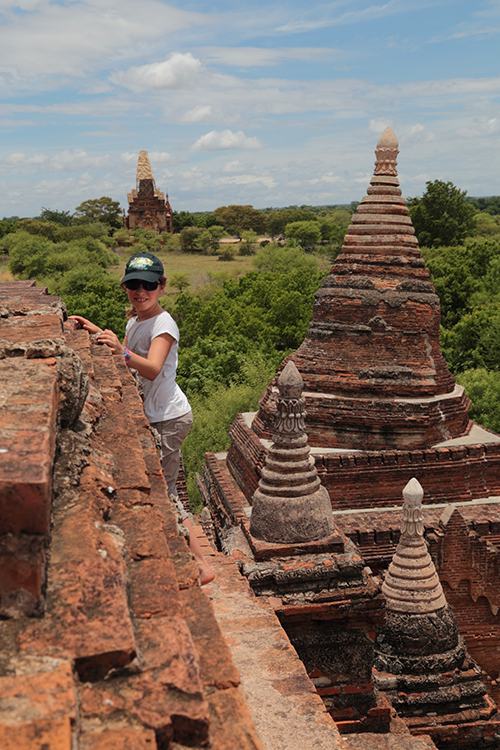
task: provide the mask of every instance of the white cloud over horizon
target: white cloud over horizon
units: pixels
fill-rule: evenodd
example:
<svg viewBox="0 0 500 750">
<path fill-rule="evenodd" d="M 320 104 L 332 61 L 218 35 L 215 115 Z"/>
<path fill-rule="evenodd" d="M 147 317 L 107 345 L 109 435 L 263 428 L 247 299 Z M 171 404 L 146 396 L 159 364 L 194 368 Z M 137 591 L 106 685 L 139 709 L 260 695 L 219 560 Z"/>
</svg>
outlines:
<svg viewBox="0 0 500 750">
<path fill-rule="evenodd" d="M 254 150 L 263 148 L 263 146 L 257 137 L 247 137 L 243 131 L 234 132 L 228 129 L 220 132 L 215 131 L 211 131 L 199 138 L 192 147 L 192 151 L 242 150 Z"/>
</svg>

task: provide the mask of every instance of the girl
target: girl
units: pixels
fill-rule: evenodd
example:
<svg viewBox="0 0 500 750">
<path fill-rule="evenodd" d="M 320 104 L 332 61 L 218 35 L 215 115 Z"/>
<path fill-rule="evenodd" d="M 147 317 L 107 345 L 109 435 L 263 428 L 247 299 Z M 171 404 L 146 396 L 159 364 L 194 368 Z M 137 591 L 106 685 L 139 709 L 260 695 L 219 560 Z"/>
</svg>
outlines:
<svg viewBox="0 0 500 750">
<path fill-rule="evenodd" d="M 123 346 L 114 332 L 108 329 L 103 331 L 89 320 L 77 315 L 69 316 L 78 326 L 96 335 L 98 342 L 107 345 L 116 356 L 123 356 L 127 366 L 136 370 L 144 386 L 144 410 L 149 422 L 157 431 L 161 437 L 162 468 L 169 495 L 179 508 L 184 524 L 189 530 L 189 545 L 198 565 L 201 586 L 214 579 L 214 572 L 204 557 L 188 516 L 179 500 L 176 487 L 180 461 L 180 448 L 192 425 L 193 418 L 191 408 L 185 395 L 176 382 L 177 357 L 179 330 L 171 315 L 162 309 L 158 300 L 165 287 L 166 281 L 162 262 L 153 254 L 143 252 L 132 256 L 127 263 L 121 285 L 126 292 L 131 306 Z"/>
</svg>

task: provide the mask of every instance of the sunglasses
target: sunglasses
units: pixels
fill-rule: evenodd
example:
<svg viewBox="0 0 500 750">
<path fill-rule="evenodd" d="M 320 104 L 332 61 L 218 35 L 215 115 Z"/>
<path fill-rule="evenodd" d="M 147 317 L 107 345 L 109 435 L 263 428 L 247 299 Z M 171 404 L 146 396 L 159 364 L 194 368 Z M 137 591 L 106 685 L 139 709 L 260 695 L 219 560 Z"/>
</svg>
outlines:
<svg viewBox="0 0 500 750">
<path fill-rule="evenodd" d="M 134 291 L 138 289 L 142 285 L 143 290 L 151 292 L 158 288 L 159 282 L 157 281 L 153 282 L 145 281 L 137 279 L 133 279 L 124 282 L 124 286 L 129 290 Z"/>
</svg>

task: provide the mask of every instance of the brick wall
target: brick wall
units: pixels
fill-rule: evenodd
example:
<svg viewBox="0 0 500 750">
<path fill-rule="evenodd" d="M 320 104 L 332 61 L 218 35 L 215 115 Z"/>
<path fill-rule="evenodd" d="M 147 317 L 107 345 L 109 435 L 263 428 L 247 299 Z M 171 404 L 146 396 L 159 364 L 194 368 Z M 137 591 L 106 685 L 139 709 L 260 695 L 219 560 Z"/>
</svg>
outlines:
<svg viewBox="0 0 500 750">
<path fill-rule="evenodd" d="M 174 743 L 228 750 L 262 750 L 239 687 L 239 677 L 204 592 L 199 588 L 197 569 L 183 537 L 179 536 L 175 512 L 169 502 L 157 452 L 133 380 L 123 361 L 65 322 L 62 303 L 31 283 L 0 284 L 0 371 L 0 597 L 3 618 L 0 622 L 0 748 L 99 750 L 118 748 L 170 750 Z"/>
</svg>

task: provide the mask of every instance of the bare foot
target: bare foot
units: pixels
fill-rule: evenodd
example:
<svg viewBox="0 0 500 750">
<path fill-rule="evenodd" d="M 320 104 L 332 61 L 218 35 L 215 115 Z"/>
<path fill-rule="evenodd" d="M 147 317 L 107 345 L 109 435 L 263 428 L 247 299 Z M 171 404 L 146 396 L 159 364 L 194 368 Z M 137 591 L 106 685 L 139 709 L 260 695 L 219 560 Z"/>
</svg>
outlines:
<svg viewBox="0 0 500 750">
<path fill-rule="evenodd" d="M 201 562 L 197 559 L 196 561 L 198 566 L 200 583 L 200 586 L 203 586 L 213 581 L 215 577 L 215 573 L 204 557 Z"/>
<path fill-rule="evenodd" d="M 189 548 L 195 559 L 199 570 L 200 585 L 202 586 L 211 582 L 215 578 L 215 573 L 206 559 L 203 554 L 203 552 L 193 527 L 189 518 L 185 518 L 183 523 L 189 531 Z"/>
</svg>

